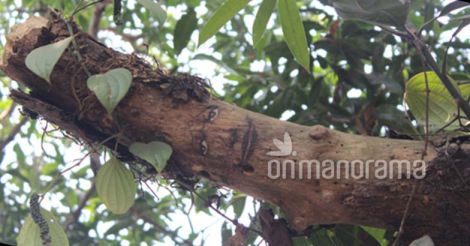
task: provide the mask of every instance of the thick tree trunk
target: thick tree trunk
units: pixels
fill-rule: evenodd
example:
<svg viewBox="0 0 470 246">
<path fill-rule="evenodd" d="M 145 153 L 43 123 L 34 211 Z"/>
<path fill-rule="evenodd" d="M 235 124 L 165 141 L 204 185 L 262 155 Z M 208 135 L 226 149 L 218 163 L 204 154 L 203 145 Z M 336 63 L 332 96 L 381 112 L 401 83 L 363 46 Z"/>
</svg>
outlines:
<svg viewBox="0 0 470 246">
<path fill-rule="evenodd" d="M 136 55 L 123 54 L 108 48 L 74 27 L 75 37 L 85 66 L 94 74 L 103 73 L 112 68 L 125 67 L 133 73 L 133 83 L 131 89 L 115 110 L 112 117 L 108 116 L 86 85 L 87 75 L 73 53 L 73 48 L 68 49 L 60 59 L 51 76 L 51 84 L 34 75 L 25 65 L 25 56 L 35 48 L 58 41 L 70 35 L 63 20 L 53 14 L 50 18 L 32 17 L 22 24 L 14 27 L 8 37 L 1 68 L 9 77 L 31 88 L 30 94 L 12 90 L 12 98 L 31 112 L 35 112 L 74 136 L 90 143 L 97 143 L 121 131 L 118 151 L 122 160 L 143 162 L 130 155 L 126 147 L 135 141 L 147 142 L 154 140 L 163 140 L 171 145 L 174 152 L 165 171 L 167 177 L 182 179 L 194 176 L 202 177 L 280 206 L 285 213 L 290 226 L 297 231 L 302 231 L 314 224 L 349 223 L 394 228 L 399 226 L 413 187 L 418 187 L 410 205 L 403 237 L 408 240 L 429 234 L 435 242 L 459 245 L 470 245 L 470 223 L 468 182 L 470 166 L 468 162 L 469 146 L 452 143 L 440 148 L 430 146 L 424 158 L 427 168 L 426 177 L 422 180 L 396 177 L 407 172 L 392 166 L 395 176 L 390 179 L 380 179 L 373 175 L 378 168 L 371 165 L 369 178 L 345 178 L 345 171 L 351 164 L 343 166 L 341 178 L 317 178 L 325 169 L 317 169 L 318 163 L 314 163 L 308 171 L 308 164 L 296 169 L 296 177 L 292 178 L 289 170 L 286 178 L 273 179 L 279 169 L 269 169 L 268 163 L 305 163 L 301 160 L 333 161 L 374 160 L 392 161 L 407 160 L 411 162 L 422 159 L 424 142 L 360 136 L 338 132 L 321 126 L 304 126 L 282 121 L 242 109 L 209 96 L 202 80 L 188 75 L 172 76 L 152 67 Z M 273 138 L 282 139 L 285 132 L 290 134 L 295 152 L 288 156 L 275 157 L 266 154 L 277 149 L 273 144 Z M 414 166 L 409 172 L 418 174 L 419 166 Z M 108 146 L 116 145 L 113 139 L 104 144 Z M 299 176 L 300 169 L 304 171 L 302 180 Z"/>
</svg>

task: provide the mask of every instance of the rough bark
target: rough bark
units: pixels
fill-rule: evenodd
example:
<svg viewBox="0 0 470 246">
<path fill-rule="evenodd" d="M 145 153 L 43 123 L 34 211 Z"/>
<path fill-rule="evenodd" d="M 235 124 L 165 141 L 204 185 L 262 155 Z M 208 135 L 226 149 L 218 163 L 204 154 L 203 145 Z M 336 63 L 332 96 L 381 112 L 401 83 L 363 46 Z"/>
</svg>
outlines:
<svg viewBox="0 0 470 246">
<path fill-rule="evenodd" d="M 135 141 L 163 140 L 171 145 L 174 152 L 164 173 L 167 177 L 183 179 L 196 176 L 208 179 L 218 184 L 242 191 L 254 197 L 268 201 L 281 207 L 291 228 L 297 231 L 302 231 L 315 224 L 346 223 L 395 228 L 399 225 L 413 186 L 417 184 L 417 190 L 410 207 L 403 238 L 409 240 L 428 234 L 438 243 L 449 245 L 470 245 L 470 215 L 468 208 L 470 197 L 466 183 L 470 176 L 468 158 L 470 148 L 464 144 L 450 144 L 454 149 L 430 147 L 424 156 L 427 166 L 427 175 L 424 180 L 406 179 L 347 178 L 333 179 L 269 179 L 268 174 L 268 161 L 274 158 L 265 154 L 276 149 L 272 142 L 274 138 L 282 139 L 285 131 L 291 135 L 296 156 L 276 157 L 280 161 L 288 160 L 349 160 L 421 160 L 424 143 L 420 141 L 389 139 L 354 135 L 340 132 L 320 126 L 305 126 L 282 121 L 242 109 L 208 95 L 203 80 L 188 75 L 170 76 L 160 69 L 154 68 L 134 54 L 123 54 L 106 47 L 75 27 L 76 39 L 83 62 L 92 74 L 103 73 L 112 68 L 125 67 L 133 73 L 133 83 L 129 92 L 110 117 L 86 86 L 87 75 L 69 47 L 53 70 L 50 84 L 33 74 L 24 64 L 25 58 L 33 49 L 62 39 L 70 35 L 64 21 L 54 14 L 49 18 L 32 17 L 24 23 L 14 27 L 8 35 L 1 68 L 11 78 L 31 88 L 29 95 L 19 91 L 12 91 L 11 97 L 18 103 L 76 137 L 88 143 L 97 143 L 120 131 L 122 135 L 118 142 L 119 158 L 131 162 L 143 162 L 130 154 L 126 147 Z M 114 138 L 103 145 L 115 146 Z"/>
</svg>

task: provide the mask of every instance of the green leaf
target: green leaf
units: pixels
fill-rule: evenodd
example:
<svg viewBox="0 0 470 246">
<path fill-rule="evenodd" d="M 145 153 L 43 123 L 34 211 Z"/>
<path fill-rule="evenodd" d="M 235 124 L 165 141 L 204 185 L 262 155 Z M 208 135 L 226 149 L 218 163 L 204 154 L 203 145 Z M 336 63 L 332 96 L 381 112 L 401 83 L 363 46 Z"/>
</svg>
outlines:
<svg viewBox="0 0 470 246">
<path fill-rule="evenodd" d="M 291 52 L 299 64 L 304 67 L 307 72 L 310 72 L 310 58 L 308 46 L 304 28 L 301 18 L 300 13 L 296 5 L 296 0 L 278 0 L 278 8 L 280 20 L 284 38 Z"/>
<path fill-rule="evenodd" d="M 457 111 L 457 107 L 455 102 L 439 78 L 438 75 L 433 72 L 426 72 L 430 92 L 429 95 L 429 126 L 431 131 L 436 131 L 452 120 L 456 115 Z M 426 125 L 426 92 L 425 73 L 423 72 L 411 78 L 406 84 L 406 88 L 404 98 L 409 108 L 421 127 Z M 445 129 L 448 130 L 454 130 L 459 127 L 459 123 L 455 122 Z"/>
<path fill-rule="evenodd" d="M 148 9 L 151 14 L 157 18 L 158 22 L 162 25 L 165 21 L 167 17 L 167 15 L 166 11 L 162 8 L 160 4 L 155 2 L 151 0 L 136 0 L 147 9 Z"/>
<path fill-rule="evenodd" d="M 90 90 L 94 92 L 100 102 L 105 108 L 110 115 L 114 109 L 121 100 L 126 94 L 130 87 L 132 80 L 132 74 L 127 69 L 121 68 L 113 69 L 103 74 L 94 75 L 88 78 L 87 85 Z"/>
<path fill-rule="evenodd" d="M 253 26 L 253 46 L 256 46 L 261 39 L 266 29 L 269 20 L 276 5 L 277 0 L 263 0 L 257 13 L 255 19 Z"/>
<path fill-rule="evenodd" d="M 417 130 L 412 124 L 410 120 L 404 112 L 397 109 L 396 106 L 384 104 L 379 106 L 374 110 L 378 120 L 380 123 L 388 127 L 399 134 L 409 136 L 414 138 L 420 135 L 420 134 Z"/>
<path fill-rule="evenodd" d="M 216 34 L 221 27 L 227 22 L 237 13 L 248 4 L 249 0 L 228 0 L 219 8 L 218 8 L 214 14 L 200 31 L 199 36 L 198 43 L 199 47 L 211 37 Z"/>
<path fill-rule="evenodd" d="M 43 46 L 35 49 L 28 54 L 25 61 L 26 67 L 34 73 L 40 77 L 44 79 L 50 83 L 50 76 L 52 72 L 54 67 L 63 53 L 72 41 L 74 37 L 69 37 L 55 43 Z"/>
<path fill-rule="evenodd" d="M 129 208 L 133 205 L 136 192 L 136 186 L 132 172 L 127 169 L 122 162 L 113 157 L 103 165 L 98 172 L 96 179 L 96 189 L 99 196 L 107 208 L 107 209 L 116 214 L 123 214 L 127 212 Z"/>
<path fill-rule="evenodd" d="M 40 236 L 40 230 L 39 226 L 35 223 L 30 214 L 25 220 L 23 224 L 19 234 L 17 238 L 17 242 L 19 246 L 42 246 L 42 242 Z M 46 210 L 41 209 L 41 214 L 47 222 L 49 229 L 49 234 L 51 237 L 51 246 L 68 246 L 69 244 L 68 238 L 58 220 L 52 213 Z"/>
<path fill-rule="evenodd" d="M 129 149 L 131 153 L 148 162 L 154 166 L 158 172 L 162 172 L 166 165 L 168 160 L 172 153 L 172 147 L 167 144 L 162 142 L 156 141 L 148 143 L 144 143 L 136 142 L 131 145 Z"/>
<path fill-rule="evenodd" d="M 381 228 L 377 228 L 365 226 L 361 226 L 361 228 L 374 238 L 380 245 L 387 245 L 387 241 L 385 238 L 386 230 Z"/>
<path fill-rule="evenodd" d="M 353 19 L 360 20 L 378 25 L 388 25 L 401 27 L 405 25 L 407 19 L 409 6 L 409 1 L 397 0 L 331 0 L 333 6 L 341 17 L 345 19 Z"/>
<path fill-rule="evenodd" d="M 246 196 L 242 195 L 240 196 L 234 197 L 231 204 L 233 208 L 235 214 L 237 218 L 241 217 L 242 214 L 244 210 L 246 201 Z"/>
<path fill-rule="evenodd" d="M 187 13 L 181 17 L 181 19 L 176 23 L 173 36 L 174 48 L 176 54 L 180 54 L 181 50 L 186 47 L 190 39 L 193 32 L 197 27 L 197 19 L 196 14 L 193 8 L 189 8 Z"/>
</svg>

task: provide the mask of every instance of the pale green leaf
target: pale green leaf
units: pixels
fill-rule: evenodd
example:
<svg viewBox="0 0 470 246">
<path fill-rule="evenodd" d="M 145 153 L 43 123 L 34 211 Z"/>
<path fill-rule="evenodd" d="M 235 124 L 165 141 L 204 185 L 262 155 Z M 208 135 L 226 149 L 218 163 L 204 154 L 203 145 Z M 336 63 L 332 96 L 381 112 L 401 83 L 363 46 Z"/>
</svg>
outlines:
<svg viewBox="0 0 470 246">
<path fill-rule="evenodd" d="M 277 0 L 263 0 L 257 13 L 255 19 L 253 26 L 253 45 L 256 46 L 261 39 L 266 29 L 269 20 L 276 5 Z"/>
<path fill-rule="evenodd" d="M 94 75 L 88 78 L 87 85 L 90 90 L 94 92 L 100 102 L 105 108 L 110 115 L 114 109 L 126 94 L 130 87 L 132 80 L 132 75 L 127 69 L 121 68 L 117 69 L 113 69 L 103 74 Z"/>
<path fill-rule="evenodd" d="M 457 106 L 454 100 L 445 87 L 435 72 L 426 72 L 430 92 L 429 95 L 429 126 L 431 131 L 435 131 L 441 128 L 454 119 L 457 113 Z M 426 90 L 425 75 L 423 71 L 411 78 L 406 84 L 406 89 L 404 98 L 410 110 L 418 122 L 419 125 L 424 126 L 426 125 Z M 455 122 L 445 129 L 448 130 L 454 130 L 459 127 L 459 123 Z"/>
<path fill-rule="evenodd" d="M 158 22 L 162 25 L 165 21 L 167 17 L 167 13 L 166 12 L 161 6 L 159 3 L 155 2 L 152 0 L 136 0 L 147 9 L 148 9 L 151 14 L 157 18 Z"/>
<path fill-rule="evenodd" d="M 303 66 L 307 72 L 310 72 L 310 59 L 308 46 L 305 32 L 304 28 L 298 8 L 295 0 L 278 0 L 278 8 L 280 20 L 284 38 L 291 52 L 299 64 Z"/>
<path fill-rule="evenodd" d="M 409 6 L 409 1 L 399 0 L 331 0 L 334 8 L 341 17 L 345 19 L 353 19 L 360 20 L 374 24 L 397 26 L 402 27 L 406 23 Z"/>
<path fill-rule="evenodd" d="M 197 27 L 197 19 L 196 14 L 193 8 L 189 8 L 187 13 L 181 17 L 181 19 L 176 23 L 173 36 L 174 36 L 173 40 L 175 53 L 178 54 L 181 52 L 184 47 L 186 47 L 190 39 L 193 32 Z"/>
<path fill-rule="evenodd" d="M 201 45 L 211 37 L 217 33 L 220 28 L 232 18 L 237 13 L 248 4 L 249 0 L 228 0 L 219 8 L 218 8 L 214 14 L 200 31 L 198 41 L 198 45 Z"/>
<path fill-rule="evenodd" d="M 96 188 L 98 195 L 107 208 L 107 209 L 116 214 L 123 214 L 127 212 L 129 208 L 133 205 L 136 192 L 136 186 L 132 172 L 127 169 L 124 164 L 114 157 L 113 157 L 105 163 L 98 172 L 96 179 Z"/>
<path fill-rule="evenodd" d="M 432 239 L 428 235 L 424 235 L 424 236 L 420 238 L 413 241 L 409 246 L 433 246 L 435 245 Z"/>
<path fill-rule="evenodd" d="M 39 227 L 33 220 L 30 215 L 25 219 L 17 239 L 18 246 L 42 246 L 42 242 L 40 236 L 40 231 Z M 64 231 L 58 219 L 50 212 L 41 208 L 41 214 L 47 222 L 49 229 L 49 234 L 51 238 L 51 246 L 68 246 L 69 242 L 67 236 Z"/>
<path fill-rule="evenodd" d="M 167 144 L 162 142 L 156 141 L 148 143 L 144 143 L 136 142 L 131 145 L 129 149 L 131 153 L 148 162 L 154 166 L 159 173 L 165 168 L 166 164 L 172 153 L 172 147 Z"/>
<path fill-rule="evenodd" d="M 27 56 L 25 60 L 26 67 L 31 70 L 35 74 L 49 82 L 50 82 L 50 76 L 52 72 L 54 67 L 63 53 L 72 41 L 74 37 L 69 37 L 55 43 L 39 47 L 30 52 Z"/>
</svg>

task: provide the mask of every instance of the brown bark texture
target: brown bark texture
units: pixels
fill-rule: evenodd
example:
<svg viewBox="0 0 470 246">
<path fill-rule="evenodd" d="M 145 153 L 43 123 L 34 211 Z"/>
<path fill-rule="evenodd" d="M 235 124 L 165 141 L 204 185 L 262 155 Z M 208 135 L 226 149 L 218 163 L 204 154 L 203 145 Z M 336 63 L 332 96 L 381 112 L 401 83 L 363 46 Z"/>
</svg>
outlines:
<svg viewBox="0 0 470 246">
<path fill-rule="evenodd" d="M 470 178 L 469 145 L 451 140 L 443 144 L 431 145 L 423 157 L 423 141 L 391 139 L 355 135 L 336 131 L 320 126 L 305 126 L 283 121 L 245 110 L 211 96 L 205 80 L 189 75 L 170 75 L 161 69 L 153 67 L 143 59 L 134 54 L 124 54 L 106 47 L 87 34 L 81 31 L 72 23 L 75 38 L 82 61 L 77 61 L 72 44 L 64 53 L 51 74 L 51 84 L 32 73 L 25 65 L 25 57 L 35 48 L 58 41 L 70 36 L 66 23 L 62 18 L 53 13 L 48 17 L 32 17 L 23 23 L 13 27 L 8 36 L 0 68 L 11 78 L 31 89 L 29 93 L 13 90 L 10 97 L 32 115 L 38 115 L 85 143 L 96 144 L 120 132 L 119 140 L 113 139 L 103 144 L 109 147 L 118 146 L 117 151 L 121 160 L 133 163 L 146 163 L 129 153 L 128 146 L 134 142 L 164 141 L 172 146 L 173 154 L 164 172 L 164 176 L 189 182 L 194 177 L 205 178 L 219 185 L 234 189 L 279 206 L 285 214 L 290 230 L 300 232 L 308 229 L 311 225 L 341 223 L 382 227 L 398 229 L 413 187 L 417 187 L 410 205 L 403 236 L 405 242 L 429 234 L 438 245 L 470 245 L 470 216 L 469 207 L 470 195 L 467 183 Z M 289 171 L 286 178 L 271 179 L 268 175 L 268 161 L 275 159 L 281 162 L 293 162 L 298 164 L 302 160 L 334 161 L 345 160 L 420 160 L 422 157 L 426 162 L 427 168 L 426 177 L 421 180 L 410 178 L 379 179 L 374 177 L 356 179 L 343 177 L 332 179 L 316 178 L 315 164 L 310 171 L 312 178 L 306 178 L 307 166 L 303 166 L 304 178 L 291 178 Z M 110 117 L 86 85 L 87 75 L 83 69 L 83 65 L 93 74 L 103 73 L 113 68 L 125 68 L 132 72 L 133 82 L 129 91 Z M 282 140 L 285 132 L 290 134 L 296 154 L 283 157 L 271 157 L 266 152 L 278 150 L 273 143 L 274 138 Z"/>
</svg>

